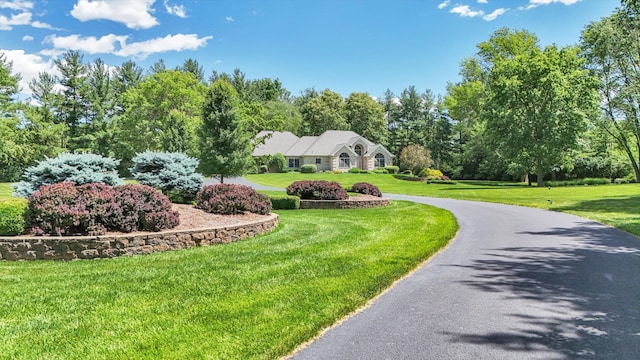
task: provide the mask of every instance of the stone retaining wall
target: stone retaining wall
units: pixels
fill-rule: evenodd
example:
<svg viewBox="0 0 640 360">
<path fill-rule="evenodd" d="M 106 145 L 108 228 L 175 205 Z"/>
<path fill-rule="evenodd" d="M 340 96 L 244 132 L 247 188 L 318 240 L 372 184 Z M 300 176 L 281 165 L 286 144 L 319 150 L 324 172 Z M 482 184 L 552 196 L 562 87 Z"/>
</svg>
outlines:
<svg viewBox="0 0 640 360">
<path fill-rule="evenodd" d="M 206 246 L 214 244 L 227 243 L 269 232 L 277 227 L 279 220 L 278 215 L 272 213 L 267 219 L 252 223 L 238 225 L 183 231 L 166 231 L 154 233 L 68 237 L 0 237 L 0 259 L 9 260 L 64 260 L 106 258 L 143 254 L 171 250 L 184 249 L 199 246 Z"/>
<path fill-rule="evenodd" d="M 380 207 L 389 205 L 389 199 L 383 198 L 373 198 L 359 199 L 355 197 L 348 200 L 300 200 L 300 209 L 346 209 L 367 208 Z"/>
</svg>

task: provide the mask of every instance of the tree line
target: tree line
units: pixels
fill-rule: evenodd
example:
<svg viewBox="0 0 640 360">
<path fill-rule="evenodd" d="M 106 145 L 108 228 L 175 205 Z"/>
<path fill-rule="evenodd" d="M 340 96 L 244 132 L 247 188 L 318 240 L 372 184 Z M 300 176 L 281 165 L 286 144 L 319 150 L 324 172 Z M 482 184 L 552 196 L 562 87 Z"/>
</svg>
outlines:
<svg viewBox="0 0 640 360">
<path fill-rule="evenodd" d="M 599 177 L 640 179 L 640 118 L 638 80 L 640 76 L 640 10 L 634 2 L 624 0 L 612 15 L 585 26 L 578 46 L 540 46 L 538 38 L 527 30 L 499 29 L 487 40 L 477 45 L 477 54 L 462 61 L 460 67 L 461 81 L 448 84 L 445 97 L 437 97 L 428 89 L 421 91 L 410 85 L 396 95 L 390 89 L 377 99 L 365 92 L 355 92 L 346 97 L 328 89 L 319 91 L 311 87 L 294 97 L 277 78 L 249 79 L 239 68 L 230 73 L 213 72 L 207 79 L 198 60 L 188 59 L 179 67 L 169 69 L 161 59 L 145 71 L 131 60 L 112 68 L 99 59 L 86 63 L 81 52 L 69 51 L 55 61 L 57 75 L 42 72 L 28 84 L 33 97 L 28 101 L 18 101 L 20 74 L 12 73 L 12 63 L 0 54 L 0 181 L 16 181 L 24 169 L 38 161 L 62 152 L 86 152 L 121 159 L 120 171 L 125 175 L 133 157 L 144 150 L 179 152 L 199 159 L 205 175 L 220 174 L 222 168 L 248 170 L 255 135 L 262 130 L 290 131 L 299 136 L 318 135 L 327 130 L 352 130 L 374 142 L 384 144 L 397 158 L 408 145 L 418 145 L 429 151 L 433 166 L 452 178 L 514 180 L 523 178 L 536 179 L 540 185 L 543 178 Z"/>
</svg>

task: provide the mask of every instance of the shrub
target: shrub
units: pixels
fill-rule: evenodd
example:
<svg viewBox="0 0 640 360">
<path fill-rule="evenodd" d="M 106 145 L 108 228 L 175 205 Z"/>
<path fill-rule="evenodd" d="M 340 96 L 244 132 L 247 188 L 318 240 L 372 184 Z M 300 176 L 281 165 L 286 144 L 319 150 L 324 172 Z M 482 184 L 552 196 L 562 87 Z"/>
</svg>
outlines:
<svg viewBox="0 0 640 360">
<path fill-rule="evenodd" d="M 156 231 L 177 226 L 179 222 L 178 213 L 171 211 L 171 204 L 167 197 L 149 186 L 133 184 L 119 186 L 115 188 L 99 183 L 92 183 L 80 185 L 66 182 L 43 186 L 29 197 L 29 213 L 32 232 L 36 235 L 100 235 L 109 230 L 129 232 L 137 230 Z"/>
<path fill-rule="evenodd" d="M 280 173 L 284 172 L 287 168 L 287 162 L 285 156 L 281 153 L 277 153 L 273 155 L 269 161 L 268 166 L 270 170 L 270 171 L 274 171 Z"/>
<path fill-rule="evenodd" d="M 354 184 L 351 188 L 353 192 L 369 195 L 380 197 L 382 197 L 382 194 L 378 187 L 372 184 L 365 182 L 359 182 Z"/>
<path fill-rule="evenodd" d="M 196 207 L 210 213 L 221 214 L 233 214 L 245 212 L 245 211 L 260 214 L 268 214 L 272 207 L 269 197 L 263 194 L 258 193 L 249 186 L 234 184 L 218 184 L 214 185 L 209 185 L 200 190 L 196 196 Z"/>
<path fill-rule="evenodd" d="M 258 173 L 262 174 L 270 172 L 269 171 L 268 166 L 266 165 L 260 165 L 258 172 Z"/>
<path fill-rule="evenodd" d="M 418 177 L 414 176 L 410 174 L 394 174 L 393 177 L 400 180 L 413 181 L 421 181 L 422 179 Z"/>
<path fill-rule="evenodd" d="M 9 199 L 7 200 L 0 201 L 0 236 L 7 236 L 18 235 L 25 232 L 25 227 L 26 223 L 25 218 L 26 212 L 28 208 L 28 202 L 24 199 Z"/>
<path fill-rule="evenodd" d="M 388 174 L 389 172 L 389 171 L 383 168 L 378 168 L 374 170 L 374 173 L 377 174 Z"/>
<path fill-rule="evenodd" d="M 199 163 L 197 159 L 193 158 L 181 153 L 173 153 L 145 151 L 147 152 L 137 154 L 132 160 L 134 165 L 129 169 L 133 177 L 141 184 L 150 186 L 160 190 L 174 202 L 181 203 L 189 203 L 194 200 L 197 192 L 201 189 L 204 182 L 204 177 L 200 174 L 196 173 L 196 169 Z"/>
<path fill-rule="evenodd" d="M 282 195 L 271 195 L 270 198 L 272 205 L 273 210 L 295 210 L 300 208 L 300 198 L 296 196 Z"/>
<path fill-rule="evenodd" d="M 412 170 L 408 169 L 407 170 L 403 170 L 401 173 L 401 174 L 406 175 L 413 175 L 413 174 Z"/>
<path fill-rule="evenodd" d="M 361 169 L 357 168 L 358 167 L 353 167 L 348 170 L 349 173 L 356 174 L 361 173 Z"/>
<path fill-rule="evenodd" d="M 393 174 L 397 174 L 399 171 L 399 167 L 397 166 L 386 166 L 384 169 L 388 171 L 388 173 Z"/>
<path fill-rule="evenodd" d="M 89 183 L 103 183 L 109 185 L 117 185 L 122 183 L 117 173 L 118 160 L 113 159 L 94 154 L 75 154 L 63 153 L 54 158 L 41 161 L 35 166 L 27 168 L 22 176 L 23 180 L 14 186 L 15 190 L 14 195 L 21 197 L 27 197 L 44 185 L 48 185 L 65 182 L 72 182 L 78 185 Z"/>
<path fill-rule="evenodd" d="M 169 229 L 179 225 L 179 214 L 172 210 L 169 198 L 151 186 L 136 184 L 127 184 L 114 188 L 115 194 L 115 201 L 119 206 L 121 212 L 118 218 L 114 220 L 116 230 L 127 232 L 131 232 L 136 230 L 147 231 L 160 231 L 164 229 Z"/>
<path fill-rule="evenodd" d="M 560 181 L 546 181 L 544 186 L 558 187 L 569 186 L 592 185 L 602 185 L 611 184 L 611 180 L 607 178 L 587 178 L 583 179 L 579 179 Z"/>
<path fill-rule="evenodd" d="M 348 198 L 348 195 L 346 191 L 339 183 L 323 180 L 311 181 L 307 180 L 305 181 L 297 181 L 288 186 L 286 189 L 287 195 L 297 196 L 302 199 L 323 200 L 343 200 Z"/>
<path fill-rule="evenodd" d="M 314 164 L 303 164 L 300 169 L 301 173 L 316 173 L 317 171 L 317 166 Z"/>
<path fill-rule="evenodd" d="M 425 168 L 420 172 L 418 176 L 421 177 L 429 179 L 440 179 L 444 176 L 442 172 L 439 170 L 435 169 Z"/>
</svg>

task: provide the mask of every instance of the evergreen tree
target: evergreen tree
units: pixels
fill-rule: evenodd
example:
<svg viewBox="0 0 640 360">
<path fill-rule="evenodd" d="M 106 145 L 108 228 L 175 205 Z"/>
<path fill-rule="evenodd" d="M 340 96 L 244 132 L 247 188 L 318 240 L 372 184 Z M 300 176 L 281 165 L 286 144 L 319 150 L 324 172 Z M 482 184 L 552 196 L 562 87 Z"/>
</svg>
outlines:
<svg viewBox="0 0 640 360">
<path fill-rule="evenodd" d="M 203 174 L 217 177 L 223 183 L 225 177 L 243 175 L 253 161 L 251 157 L 252 149 L 251 137 L 242 125 L 243 117 L 237 92 L 232 84 L 224 80 L 216 80 L 208 89 L 202 115 L 203 122 L 199 135 L 201 155 L 200 160 L 200 167 Z"/>
</svg>

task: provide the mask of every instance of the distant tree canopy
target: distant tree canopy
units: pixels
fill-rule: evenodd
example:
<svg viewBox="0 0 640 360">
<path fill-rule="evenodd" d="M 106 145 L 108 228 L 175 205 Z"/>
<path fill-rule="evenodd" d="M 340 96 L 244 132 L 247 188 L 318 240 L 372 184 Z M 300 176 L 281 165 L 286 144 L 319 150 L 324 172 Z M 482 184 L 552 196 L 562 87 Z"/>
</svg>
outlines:
<svg viewBox="0 0 640 360">
<path fill-rule="evenodd" d="M 319 135 L 327 130 L 353 130 L 373 142 L 383 144 L 402 165 L 424 157 L 415 149 L 423 149 L 429 156 L 429 164 L 452 178 L 514 180 L 534 177 L 539 185 L 548 178 L 603 177 L 626 177 L 640 180 L 640 86 L 640 19 L 640 8 L 635 1 L 622 0 L 620 7 L 609 16 L 585 26 L 578 47 L 540 46 L 537 36 L 525 30 L 500 29 L 477 45 L 477 54 L 460 62 L 460 81 L 448 83 L 444 98 L 409 84 L 406 88 L 378 94 L 355 91 L 347 95 L 327 89 L 319 91 L 312 87 L 293 95 L 278 78 L 251 78 L 239 69 L 229 73 L 212 71 L 208 79 L 198 59 L 188 58 L 177 66 L 166 64 L 161 58 L 145 70 L 130 60 L 113 67 L 98 58 L 86 62 L 84 53 L 69 50 L 55 61 L 55 73 L 42 72 L 28 82 L 31 98 L 18 100 L 21 75 L 14 72 L 13 64 L 0 51 L 0 181 L 18 181 L 24 169 L 62 153 L 90 153 L 118 159 L 120 175 L 127 176 L 135 155 L 146 151 L 183 153 L 199 161 L 200 169 L 221 179 L 241 174 L 254 164 L 249 161 L 256 134 L 263 130 L 289 131 L 299 136 Z M 421 166 L 406 165 L 415 171 Z"/>
</svg>

